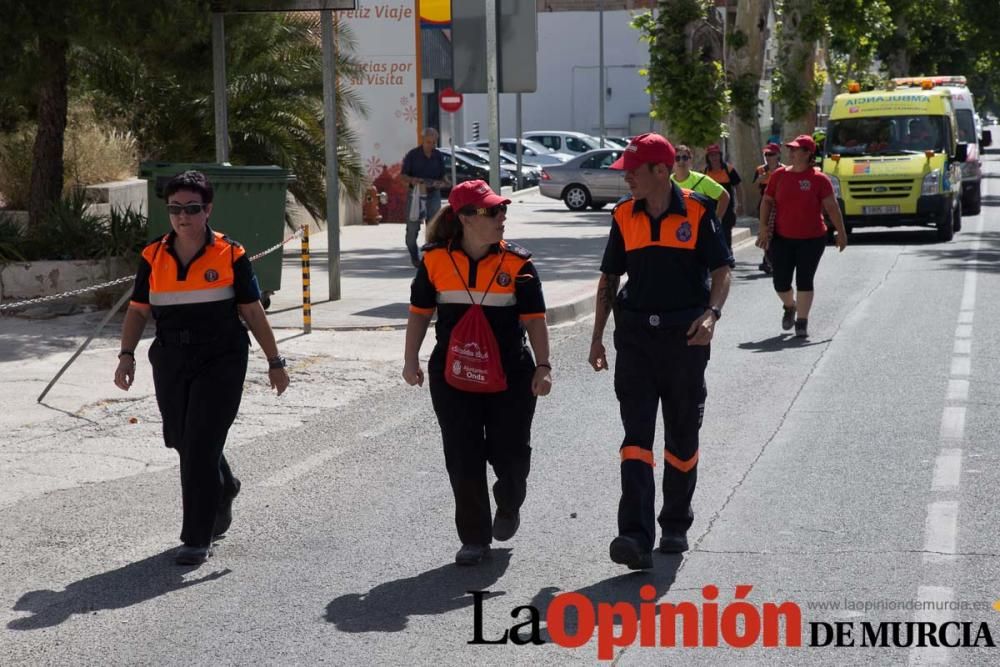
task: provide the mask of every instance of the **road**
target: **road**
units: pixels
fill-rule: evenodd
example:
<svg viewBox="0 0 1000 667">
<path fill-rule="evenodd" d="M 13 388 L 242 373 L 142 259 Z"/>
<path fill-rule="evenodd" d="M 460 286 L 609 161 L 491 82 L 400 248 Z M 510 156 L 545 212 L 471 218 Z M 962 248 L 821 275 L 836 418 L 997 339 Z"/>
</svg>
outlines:
<svg viewBox="0 0 1000 667">
<path fill-rule="evenodd" d="M 864 622 L 968 622 L 974 640 L 983 621 L 1000 643 L 1000 613 L 989 608 L 1000 596 L 1000 549 L 995 544 L 1000 465 L 997 445 L 1000 363 L 995 334 L 1000 326 L 1000 151 L 987 154 L 983 214 L 968 218 L 953 243 L 937 244 L 933 231 L 859 230 L 843 255 L 829 247 L 821 265 L 808 342 L 795 341 L 779 329 L 781 309 L 768 280 L 755 270 L 759 251 L 744 248 L 712 351 L 691 551 L 682 557 L 655 555 L 655 570 L 632 574 L 608 561 L 607 546 L 615 531 L 621 431 L 609 373 L 596 374 L 586 365 L 591 319 L 554 329 L 555 392 L 539 403 L 534 429 L 534 461 L 520 532 L 480 568 L 458 569 L 451 562 L 457 546 L 439 436 L 427 391 L 398 384 L 374 390 L 275 434 L 234 444 L 230 458 L 244 482 L 232 529 L 207 565 L 191 570 L 171 564 L 179 516 L 176 468 L 162 469 L 57 491 L 0 508 L 0 653 L 3 664 L 335 664 L 422 665 L 595 663 L 599 633 L 578 649 L 557 646 L 545 625 L 547 607 L 561 592 L 581 592 L 592 602 L 640 604 L 644 584 L 664 603 L 694 602 L 703 626 L 712 626 L 705 586 L 717 586 L 720 617 L 739 592 L 754 609 L 790 600 L 800 608 L 803 647 L 786 648 L 787 626 L 778 647 L 727 647 L 689 649 L 632 645 L 611 651 L 618 664 L 997 664 L 1000 648 L 965 648 L 861 647 Z M 540 609 L 542 645 L 473 645 L 473 590 L 488 591 L 482 604 L 482 639 L 498 639 L 508 627 L 528 619 L 527 604 Z M 855 647 L 815 646 L 810 634 L 849 621 Z M 950 601 L 953 608 L 913 610 L 915 602 Z M 585 623 L 569 620 L 566 632 L 583 632 Z"/>
</svg>

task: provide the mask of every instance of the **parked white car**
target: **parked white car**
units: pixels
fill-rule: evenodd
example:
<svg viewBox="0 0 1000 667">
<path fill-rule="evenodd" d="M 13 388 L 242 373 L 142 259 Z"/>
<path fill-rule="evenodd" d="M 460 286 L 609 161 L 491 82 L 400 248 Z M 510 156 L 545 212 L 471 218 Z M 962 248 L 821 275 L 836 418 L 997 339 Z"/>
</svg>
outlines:
<svg viewBox="0 0 1000 667">
<path fill-rule="evenodd" d="M 578 155 L 600 147 L 600 141 L 596 138 L 584 133 L 567 131 L 529 131 L 522 134 L 522 138 L 539 143 L 553 151 Z"/>
</svg>

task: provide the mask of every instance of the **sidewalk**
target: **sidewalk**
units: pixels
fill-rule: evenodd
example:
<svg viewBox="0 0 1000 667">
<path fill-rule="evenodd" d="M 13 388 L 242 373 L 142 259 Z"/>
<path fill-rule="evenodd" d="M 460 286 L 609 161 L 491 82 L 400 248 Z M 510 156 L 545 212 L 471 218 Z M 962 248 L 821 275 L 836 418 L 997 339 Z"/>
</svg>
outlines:
<svg viewBox="0 0 1000 667">
<path fill-rule="evenodd" d="M 406 327 L 410 284 L 414 274 L 404 243 L 405 224 L 381 224 L 373 226 L 350 226 L 341 229 L 341 300 L 329 302 L 328 271 L 329 254 L 326 230 L 310 234 L 311 291 L 314 330 L 330 329 L 344 330 Z M 506 225 L 504 237 L 529 249 L 542 281 L 547 305 L 547 321 L 552 325 L 574 320 L 593 311 L 597 276 L 608 233 L 610 209 L 571 215 L 561 202 L 540 195 L 533 188 L 512 196 L 513 204 Z M 281 290 L 273 296 L 269 314 L 273 326 L 302 328 L 300 242 L 294 240 L 286 245 Z M 734 245 L 749 238 L 751 230 L 739 226 L 734 232 Z"/>
</svg>

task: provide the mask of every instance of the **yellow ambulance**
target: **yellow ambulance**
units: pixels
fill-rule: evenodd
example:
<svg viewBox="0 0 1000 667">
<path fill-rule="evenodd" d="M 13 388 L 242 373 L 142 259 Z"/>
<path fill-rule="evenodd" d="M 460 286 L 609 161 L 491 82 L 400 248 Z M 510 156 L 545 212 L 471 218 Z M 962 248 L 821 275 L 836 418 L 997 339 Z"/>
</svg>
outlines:
<svg viewBox="0 0 1000 667">
<path fill-rule="evenodd" d="M 885 90 L 860 92 L 854 85 L 852 91 L 837 96 L 831 109 L 821 170 L 831 179 L 848 230 L 864 226 L 934 226 L 939 240 L 948 241 L 961 226 L 962 164 L 967 158 L 967 145 L 958 141 L 958 126 L 950 92 L 929 85 L 918 89 Z"/>
</svg>

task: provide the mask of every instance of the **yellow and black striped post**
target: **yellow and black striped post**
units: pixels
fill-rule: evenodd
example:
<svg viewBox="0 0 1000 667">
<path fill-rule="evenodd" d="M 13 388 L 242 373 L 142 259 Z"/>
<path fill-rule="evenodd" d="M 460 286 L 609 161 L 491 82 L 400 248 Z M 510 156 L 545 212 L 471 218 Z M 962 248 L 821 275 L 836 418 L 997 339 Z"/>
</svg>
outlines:
<svg viewBox="0 0 1000 667">
<path fill-rule="evenodd" d="M 309 231 L 308 224 L 304 224 L 302 228 L 301 253 L 302 273 L 303 307 L 303 313 L 304 333 L 307 334 L 311 333 L 312 324 L 310 286 L 310 264 L 309 241 Z"/>
</svg>

